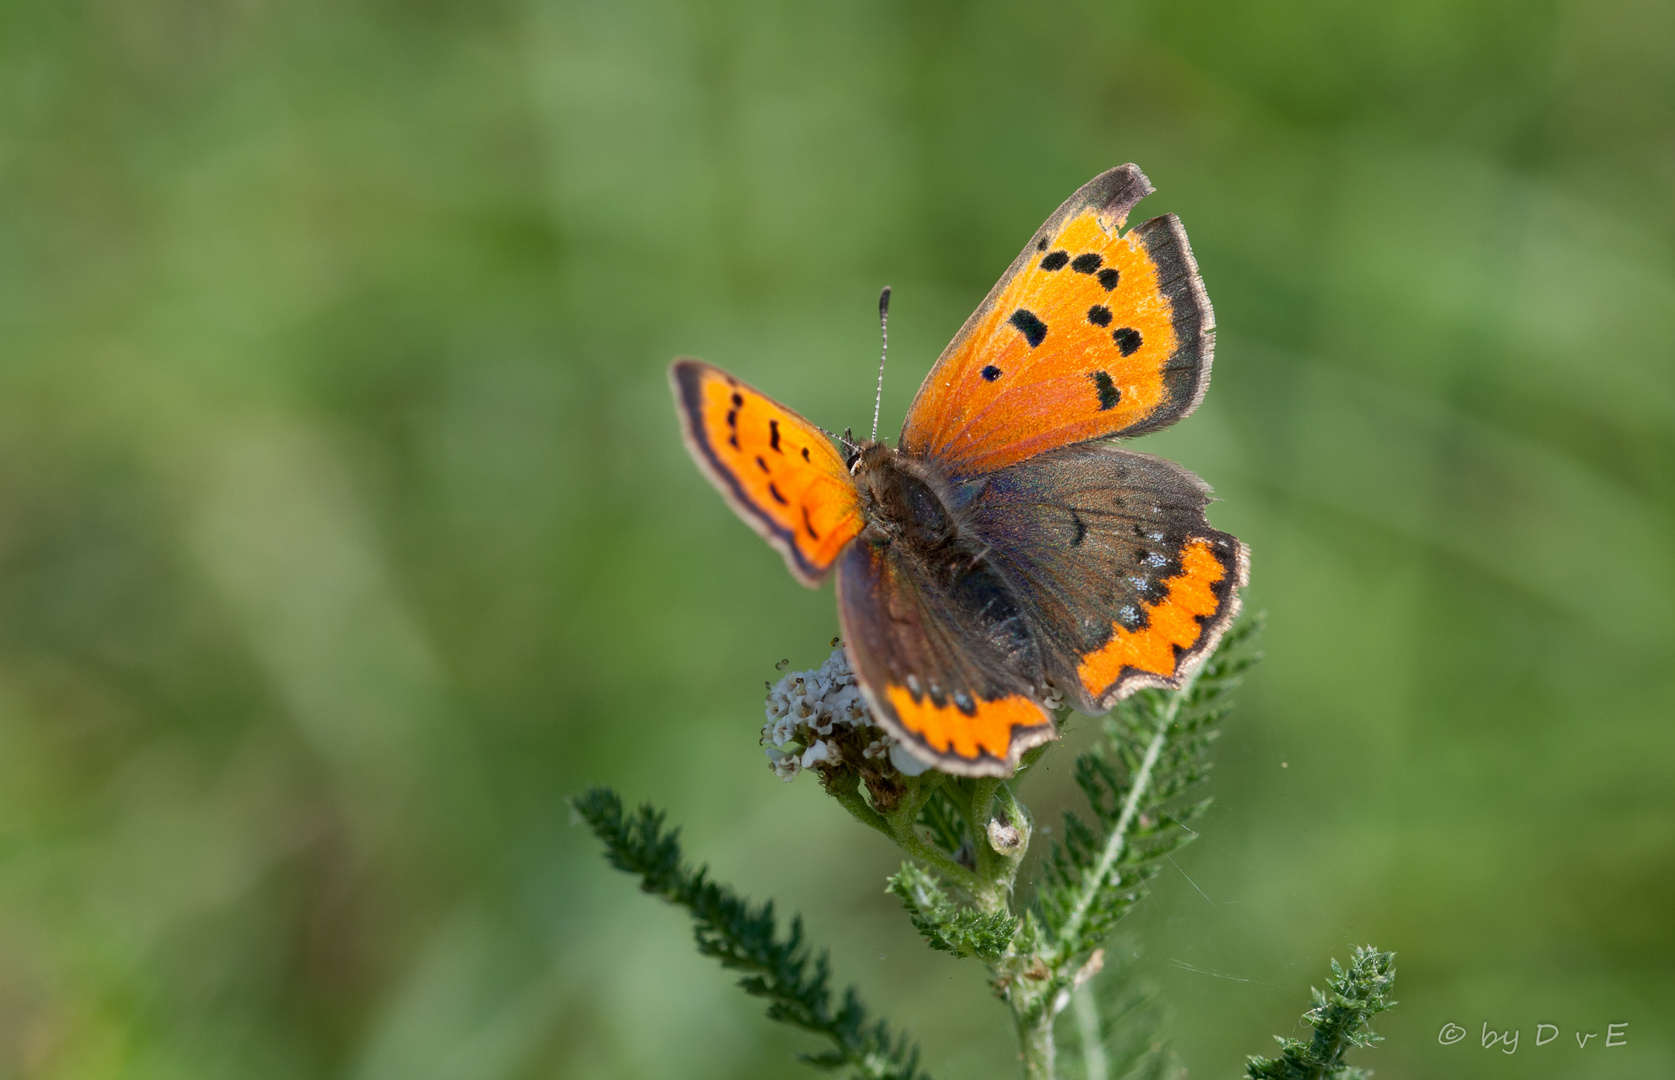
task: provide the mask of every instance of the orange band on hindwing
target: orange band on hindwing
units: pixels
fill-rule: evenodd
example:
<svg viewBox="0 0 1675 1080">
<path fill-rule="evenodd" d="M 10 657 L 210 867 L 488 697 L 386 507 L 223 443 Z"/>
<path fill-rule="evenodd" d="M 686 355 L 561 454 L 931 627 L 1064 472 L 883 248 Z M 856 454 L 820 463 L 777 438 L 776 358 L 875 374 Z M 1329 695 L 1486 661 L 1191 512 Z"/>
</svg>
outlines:
<svg viewBox="0 0 1675 1080">
<path fill-rule="evenodd" d="M 1243 548 L 1238 548 L 1236 566 L 1229 568 L 1205 539 L 1194 539 L 1187 544 L 1180 558 L 1181 573 L 1164 580 L 1168 595 L 1154 604 L 1145 604 L 1147 622 L 1141 629 L 1129 630 L 1114 621 L 1111 638 L 1105 645 L 1081 658 L 1077 673 L 1089 697 L 1097 701 L 1137 674 L 1170 681 L 1178 677 L 1181 658 L 1198 653 L 1212 625 L 1226 625 L 1232 613 L 1223 610 L 1224 605 L 1238 603 L 1232 589 L 1218 589 L 1231 572 L 1243 577 Z"/>
<path fill-rule="evenodd" d="M 1014 728 L 1038 729 L 1052 720 L 1037 703 L 1019 694 L 993 701 L 978 701 L 973 713 L 962 712 L 952 702 L 938 707 L 927 693 L 917 702 L 905 686 L 891 685 L 887 689 L 888 702 L 902 726 L 921 738 L 936 753 L 954 755 L 966 761 L 977 761 L 984 753 L 1002 762 L 1009 761 Z"/>
</svg>

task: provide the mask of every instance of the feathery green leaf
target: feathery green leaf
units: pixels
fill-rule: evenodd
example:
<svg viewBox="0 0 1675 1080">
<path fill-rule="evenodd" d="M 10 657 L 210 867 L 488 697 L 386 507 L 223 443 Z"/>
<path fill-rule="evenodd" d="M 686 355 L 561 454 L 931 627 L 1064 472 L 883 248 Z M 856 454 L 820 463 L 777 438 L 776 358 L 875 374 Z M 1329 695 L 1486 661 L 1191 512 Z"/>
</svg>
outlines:
<svg viewBox="0 0 1675 1080">
<path fill-rule="evenodd" d="M 949 952 L 958 956 L 994 960 L 1008 949 L 1019 921 L 1006 912 L 985 913 L 953 901 L 933 874 L 911 863 L 904 863 L 900 871 L 889 880 L 888 890 L 902 899 L 914 927 L 922 934 L 933 949 Z"/>
<path fill-rule="evenodd" d="M 1280 1037 L 1281 1053 L 1278 1058 L 1249 1057 L 1246 1070 L 1249 1080 L 1366 1080 L 1372 1071 L 1348 1067 L 1343 1058 L 1350 1048 L 1371 1046 L 1382 1039 L 1370 1029 L 1371 1017 L 1396 1005 L 1388 997 L 1395 979 L 1394 952 L 1379 952 L 1370 946 L 1355 948 L 1347 971 L 1333 958 L 1327 993 L 1312 988 L 1313 1007 L 1302 1017 L 1315 1031 L 1309 1042 Z"/>
<path fill-rule="evenodd" d="M 1147 882 L 1158 873 L 1160 860 L 1196 835 L 1184 826 L 1207 808 L 1208 800 L 1182 805 L 1177 800 L 1208 772 L 1207 751 L 1219 733 L 1214 728 L 1231 708 L 1231 692 L 1260 656 L 1249 646 L 1262 621 L 1256 616 L 1239 622 L 1224 638 L 1196 675 L 1179 691 L 1144 690 L 1123 701 L 1104 722 L 1105 742 L 1077 757 L 1073 774 L 1092 811 L 1091 823 L 1067 812 L 1061 838 L 1049 853 L 1036 901 L 1044 929 L 1052 936 L 1059 970 L 1077 967 L 1101 943 L 1118 920 L 1145 894 Z"/>
<path fill-rule="evenodd" d="M 641 878 L 641 889 L 687 909 L 693 917 L 699 952 L 717 958 L 725 967 L 747 973 L 739 983 L 747 993 L 768 1000 L 767 1016 L 825 1036 L 834 1043 L 832 1050 L 802 1057 L 805 1062 L 824 1069 L 849 1068 L 851 1076 L 868 1080 L 930 1080 L 918 1067 L 918 1049 L 904 1035 L 892 1037 L 884 1021 L 871 1022 L 853 987 L 845 991 L 838 1007 L 831 1005 L 829 954 L 813 955 L 804 941 L 801 917 L 793 917 L 788 936 L 780 938 L 771 901 L 754 907 L 727 887 L 708 880 L 705 866 L 693 871 L 683 863 L 677 830 L 664 831 L 662 813 L 648 805 L 626 816 L 620 798 L 608 788 L 594 787 L 572 800 L 573 808 L 605 844 L 607 860 L 616 868 Z"/>
</svg>

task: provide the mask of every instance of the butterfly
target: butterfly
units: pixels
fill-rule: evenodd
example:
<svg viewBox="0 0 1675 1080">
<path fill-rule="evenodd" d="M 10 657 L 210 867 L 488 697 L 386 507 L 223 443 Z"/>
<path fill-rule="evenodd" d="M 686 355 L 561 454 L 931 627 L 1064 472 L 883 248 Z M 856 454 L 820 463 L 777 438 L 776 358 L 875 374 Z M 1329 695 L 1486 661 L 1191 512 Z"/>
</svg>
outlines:
<svg viewBox="0 0 1675 1080">
<path fill-rule="evenodd" d="M 1214 318 L 1182 225 L 1170 214 L 1122 231 L 1130 209 L 1154 189 L 1136 165 L 1107 170 L 1074 193 L 1039 229 L 938 359 L 915 396 L 897 445 L 834 439 L 796 413 L 722 370 L 697 360 L 677 359 L 669 373 L 685 440 L 696 462 L 742 519 L 782 553 L 793 577 L 813 588 L 835 569 L 839 618 L 853 670 L 875 717 L 913 753 L 947 773 L 1009 777 L 1023 752 L 1057 736 L 1052 708 L 1060 696 L 1080 712 L 1096 716 L 1141 687 L 1176 687 L 1211 650 L 1237 614 L 1250 563 L 1245 544 L 1208 524 L 1209 487 L 1182 467 L 1109 441 L 1159 430 L 1190 414 L 1207 391 L 1213 351 Z"/>
</svg>

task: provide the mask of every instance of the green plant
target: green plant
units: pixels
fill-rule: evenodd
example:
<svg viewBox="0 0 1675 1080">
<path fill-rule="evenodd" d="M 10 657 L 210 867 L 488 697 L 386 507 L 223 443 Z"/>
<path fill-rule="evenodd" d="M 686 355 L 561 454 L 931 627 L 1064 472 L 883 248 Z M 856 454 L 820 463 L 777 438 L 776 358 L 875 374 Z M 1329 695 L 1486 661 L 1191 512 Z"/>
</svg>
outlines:
<svg viewBox="0 0 1675 1080">
<path fill-rule="evenodd" d="M 753 907 L 726 887 L 709 880 L 705 868 L 693 870 L 683 862 L 677 831 L 664 831 L 662 814 L 647 806 L 625 816 L 619 796 L 607 789 L 594 787 L 572 801 L 577 813 L 605 843 L 607 857 L 615 868 L 640 876 L 642 889 L 688 910 L 694 919 L 697 945 L 701 954 L 716 957 L 725 967 L 746 973 L 739 983 L 748 994 L 768 1000 L 768 1017 L 826 1036 L 834 1046 L 827 1052 L 803 1056 L 809 1063 L 830 1068 L 850 1066 L 855 1076 L 888 1080 L 914 1080 L 925 1075 L 917 1068 L 917 1052 L 905 1038 L 892 1038 L 883 1021 L 869 1023 L 868 1014 L 852 987 L 844 993 L 840 1006 L 832 1007 L 827 953 L 812 955 L 804 941 L 801 918 L 793 918 L 789 935 L 779 935 L 772 902 Z"/>
<path fill-rule="evenodd" d="M 1075 759 L 1074 776 L 1087 802 L 1087 816 L 1068 813 L 1028 897 L 1020 903 L 1015 886 L 1036 825 L 1014 790 L 1050 746 L 1028 752 L 1011 780 L 955 777 L 919 767 L 870 721 L 841 648 L 819 670 L 789 674 L 770 690 L 764 740 L 771 765 L 786 779 L 807 768 L 854 818 L 888 837 L 909 856 L 887 885 L 931 948 L 985 963 L 995 995 L 1010 1007 L 1028 1080 L 1060 1076 L 1060 1042 L 1065 1043 L 1065 1071 L 1093 1080 L 1168 1076 L 1177 1067 L 1155 1038 L 1156 1003 L 1108 942 L 1117 923 L 1141 900 L 1166 856 L 1196 836 L 1189 826 L 1210 804 L 1191 793 L 1209 769 L 1208 753 L 1243 674 L 1260 658 L 1254 647 L 1260 618 L 1239 623 L 1179 690 L 1143 690 L 1124 701 L 1102 721 L 1102 739 Z M 664 830 L 662 814 L 649 807 L 626 816 L 615 793 L 596 787 L 574 800 L 577 812 L 603 840 L 612 865 L 640 877 L 642 888 L 692 912 L 700 951 L 747 975 L 740 985 L 768 1002 L 768 1016 L 826 1036 L 833 1049 L 803 1060 L 858 1077 L 918 1077 L 917 1051 L 869 1015 L 851 988 L 833 1008 L 826 956 L 810 954 L 799 919 L 782 938 L 770 902 L 754 908 L 682 861 L 676 834 Z M 1360 950 L 1346 973 L 1335 964 L 1331 995 L 1317 995 L 1314 1043 L 1284 1042 L 1280 1060 L 1250 1059 L 1253 1079 L 1344 1076 L 1343 1053 L 1373 1040 L 1365 1022 L 1383 1008 L 1393 971 L 1391 954 Z M 1074 1007 L 1074 1025 L 1059 1022 Z"/>
<path fill-rule="evenodd" d="M 1328 991 L 1312 990 L 1313 1006 L 1302 1018 L 1315 1032 L 1308 1042 L 1276 1036 L 1282 1050 L 1278 1059 L 1250 1058 L 1247 1065 L 1248 1080 L 1366 1080 L 1371 1071 L 1349 1067 L 1343 1057 L 1350 1048 L 1371 1046 L 1382 1039 L 1369 1028 L 1371 1017 L 1396 1005 L 1387 997 L 1394 983 L 1394 954 L 1366 946 L 1355 949 L 1347 970 L 1332 960 Z"/>
</svg>

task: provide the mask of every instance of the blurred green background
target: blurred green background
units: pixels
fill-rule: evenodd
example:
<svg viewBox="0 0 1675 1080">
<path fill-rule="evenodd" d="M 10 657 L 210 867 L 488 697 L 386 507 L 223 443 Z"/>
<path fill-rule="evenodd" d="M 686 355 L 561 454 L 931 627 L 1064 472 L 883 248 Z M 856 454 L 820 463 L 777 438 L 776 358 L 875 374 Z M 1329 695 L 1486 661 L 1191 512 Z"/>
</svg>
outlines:
<svg viewBox="0 0 1675 1080">
<path fill-rule="evenodd" d="M 1045 215 L 1096 171 L 1135 160 L 1160 188 L 1136 217 L 1174 210 L 1186 222 L 1222 327 L 1212 393 L 1189 422 L 1138 444 L 1186 463 L 1219 489 L 1213 519 L 1253 547 L 1252 605 L 1270 611 L 1267 656 L 1218 750 L 1214 812 L 1132 924 L 1173 1010 L 1168 1033 L 1196 1077 L 1230 1076 L 1294 1023 L 1328 958 L 1364 940 L 1399 951 L 1398 999 L 1372 1063 L 1382 1077 L 1669 1078 L 1675 1060 L 1675 7 L 1657 0 L 964 4 L 498 0 L 9 0 L 0 25 L 0 1077 L 691 1078 L 802 1076 L 787 1055 L 811 1044 L 777 1029 L 690 945 L 687 924 L 607 868 L 563 800 L 594 780 L 669 807 L 694 855 L 745 892 L 799 910 L 872 1004 L 920 1038 L 937 1077 L 1011 1077 L 1015 1049 L 979 967 L 925 951 L 882 886 L 893 853 L 802 780 L 777 782 L 757 746 L 762 684 L 781 657 L 812 667 L 836 628 L 831 592 L 805 593 L 700 478 L 681 449 L 663 372 L 677 353 L 717 361 L 834 429 L 868 419 L 880 285 L 896 287 L 884 429 L 893 431 L 930 361 Z M 1063 757 L 1023 792 L 1042 811 L 1063 801 Z M 1477 1046 L 1482 1025 L 1522 1031 L 1516 1056 Z M 1610 1022 L 1628 1022 L 1628 1046 L 1602 1047 Z M 1564 1033 L 1537 1049 L 1538 1021 Z"/>
</svg>

